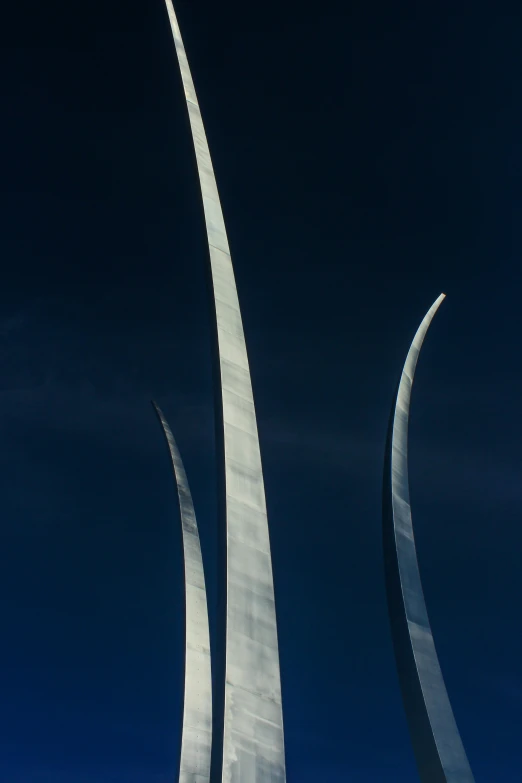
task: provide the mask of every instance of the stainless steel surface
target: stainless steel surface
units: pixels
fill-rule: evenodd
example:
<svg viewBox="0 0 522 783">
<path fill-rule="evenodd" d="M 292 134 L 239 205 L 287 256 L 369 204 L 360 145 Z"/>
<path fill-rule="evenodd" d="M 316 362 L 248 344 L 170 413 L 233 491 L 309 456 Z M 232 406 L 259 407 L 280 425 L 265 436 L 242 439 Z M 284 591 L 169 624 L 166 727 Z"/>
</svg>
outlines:
<svg viewBox="0 0 522 783">
<path fill-rule="evenodd" d="M 192 499 L 184 467 L 171 430 L 159 406 L 153 403 L 163 429 L 169 447 L 178 493 L 182 532 L 185 578 L 185 627 L 186 631 L 185 646 L 185 682 L 179 781 L 183 783 L 209 783 L 212 737 L 212 689 L 207 598 L 199 534 Z"/>
<path fill-rule="evenodd" d="M 418 356 L 431 321 L 444 298 L 442 294 L 432 306 L 421 323 L 406 358 L 391 416 L 386 449 L 383 494 L 383 533 L 388 605 L 397 666 L 406 714 L 421 783 L 473 783 L 473 777 L 454 717 L 439 664 L 425 603 L 420 576 L 413 531 L 408 480 L 408 430 L 411 390 Z"/>
<path fill-rule="evenodd" d="M 181 35 L 171 0 L 166 1 L 186 99 L 196 156 L 207 232 L 215 307 L 221 404 L 217 414 L 223 425 L 224 495 L 226 526 L 226 635 L 223 743 L 221 780 L 225 783 L 282 783 L 286 780 L 278 645 L 270 547 L 261 459 L 249 367 L 236 286 L 222 210 L 202 119 Z"/>
</svg>

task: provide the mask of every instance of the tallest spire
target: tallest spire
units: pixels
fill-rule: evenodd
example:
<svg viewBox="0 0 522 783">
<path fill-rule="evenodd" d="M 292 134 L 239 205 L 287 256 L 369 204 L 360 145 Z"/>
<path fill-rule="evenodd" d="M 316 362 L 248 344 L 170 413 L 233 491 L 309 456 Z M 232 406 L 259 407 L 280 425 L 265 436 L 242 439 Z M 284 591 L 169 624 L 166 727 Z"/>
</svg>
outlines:
<svg viewBox="0 0 522 783">
<path fill-rule="evenodd" d="M 223 710 L 222 736 L 215 738 L 216 746 L 222 745 L 221 783 L 286 783 L 278 643 L 270 546 L 261 460 L 253 396 L 241 315 L 226 231 L 213 168 L 201 114 L 177 19 L 171 0 L 166 0 L 189 116 L 201 189 L 209 250 L 217 342 L 217 417 L 221 431 L 218 438 L 221 444 L 223 510 L 226 534 L 225 664 L 220 676 L 224 682 L 224 705 L 217 704 L 214 711 Z"/>
</svg>

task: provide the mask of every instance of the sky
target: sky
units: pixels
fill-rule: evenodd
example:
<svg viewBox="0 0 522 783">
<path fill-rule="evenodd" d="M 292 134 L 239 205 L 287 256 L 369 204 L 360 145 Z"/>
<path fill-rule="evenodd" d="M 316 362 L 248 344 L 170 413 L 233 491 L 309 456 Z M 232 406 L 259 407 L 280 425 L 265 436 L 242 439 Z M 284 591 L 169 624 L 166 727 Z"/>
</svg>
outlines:
<svg viewBox="0 0 522 783">
<path fill-rule="evenodd" d="M 209 138 L 233 256 L 251 367 L 265 477 L 276 594 L 289 783 L 334 781 L 412 783 L 417 780 L 396 674 L 387 615 L 381 541 L 381 483 L 386 426 L 398 376 L 418 323 L 441 291 L 447 295 L 425 340 L 414 384 L 410 430 L 410 475 L 413 519 L 426 601 L 447 689 L 477 783 L 519 781 L 522 720 L 521 550 L 522 546 L 522 310 L 520 306 L 522 238 L 522 11 L 517 3 L 324 0 L 267 0 L 262 5 L 233 0 L 177 0 L 176 7 Z M 214 639 L 217 535 L 210 322 L 206 286 L 207 252 L 195 161 L 168 20 L 162 0 L 92 0 L 88 4 L 29 0 L 3 8 L 1 30 L 0 223 L 0 779 L 9 783 L 168 783 L 177 779 L 182 686 L 183 628 L 182 558 L 175 490 L 164 439 L 149 402 L 153 396 L 164 409 L 185 461 L 200 527 Z"/>
</svg>

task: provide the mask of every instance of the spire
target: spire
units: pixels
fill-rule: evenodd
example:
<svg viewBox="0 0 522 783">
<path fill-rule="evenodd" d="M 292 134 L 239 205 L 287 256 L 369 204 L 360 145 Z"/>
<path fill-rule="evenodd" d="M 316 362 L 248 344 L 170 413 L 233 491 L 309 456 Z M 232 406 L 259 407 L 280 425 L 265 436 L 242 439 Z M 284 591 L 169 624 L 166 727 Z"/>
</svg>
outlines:
<svg viewBox="0 0 522 783">
<path fill-rule="evenodd" d="M 415 544 L 410 504 L 408 473 L 408 427 L 412 384 L 419 354 L 430 323 L 444 298 L 442 293 L 426 314 L 415 336 L 407 356 L 392 408 L 386 447 L 383 489 L 383 533 L 387 599 L 397 667 L 405 710 L 421 783 L 473 783 L 473 777 L 457 727 L 440 668 L 424 599 Z"/>
<path fill-rule="evenodd" d="M 199 534 L 190 490 L 181 457 L 171 430 L 159 406 L 153 402 L 167 441 L 174 472 L 178 495 L 181 521 L 184 561 L 185 583 L 185 681 L 179 783 L 209 783 L 212 736 L 212 690 L 207 599 Z"/>
<path fill-rule="evenodd" d="M 223 712 L 215 724 L 214 744 L 221 744 L 215 781 L 220 777 L 223 783 L 282 783 L 286 780 L 279 658 L 271 556 L 263 477 L 256 419 L 249 367 L 238 297 L 226 231 L 215 177 L 201 114 L 179 27 L 171 0 L 166 0 L 189 116 L 201 189 L 208 244 L 215 317 L 216 387 L 220 477 L 223 500 L 226 604 L 223 611 L 225 646 L 223 666 L 217 675 L 222 686 L 224 704 L 217 705 Z"/>
</svg>

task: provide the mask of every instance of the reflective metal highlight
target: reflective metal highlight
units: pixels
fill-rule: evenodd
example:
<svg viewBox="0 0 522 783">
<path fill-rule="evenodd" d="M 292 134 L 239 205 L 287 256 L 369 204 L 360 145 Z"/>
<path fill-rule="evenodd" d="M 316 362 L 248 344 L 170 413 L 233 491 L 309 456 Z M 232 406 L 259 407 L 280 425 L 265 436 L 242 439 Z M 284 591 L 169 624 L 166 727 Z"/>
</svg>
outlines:
<svg viewBox="0 0 522 783">
<path fill-rule="evenodd" d="M 399 384 L 390 419 L 386 449 L 383 490 L 383 538 L 388 606 L 396 660 L 403 700 L 421 783 L 473 783 L 474 780 L 452 711 L 435 648 L 422 588 L 414 538 L 410 504 L 408 474 L 408 430 L 411 390 L 418 356 L 431 321 L 445 296 L 441 294 L 432 306 L 421 323 L 408 353 Z"/>
<path fill-rule="evenodd" d="M 185 627 L 186 631 L 185 648 L 185 682 L 179 783 L 209 783 L 212 739 L 212 686 L 207 599 L 199 534 L 191 494 L 183 464 L 173 435 L 159 406 L 153 402 L 168 444 L 177 487 L 181 520 L 185 577 Z"/>
<path fill-rule="evenodd" d="M 248 360 L 234 275 L 222 210 L 201 114 L 177 20 L 171 0 L 166 0 L 190 121 L 200 182 L 209 248 L 211 273 L 215 307 L 220 401 L 216 413 L 221 422 L 222 456 L 224 463 L 224 512 L 226 527 L 226 605 L 224 613 L 226 644 L 224 668 L 224 703 L 221 776 L 222 783 L 284 783 L 286 778 L 279 659 L 271 557 L 261 460 Z"/>
</svg>

